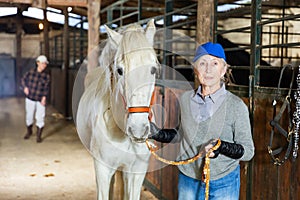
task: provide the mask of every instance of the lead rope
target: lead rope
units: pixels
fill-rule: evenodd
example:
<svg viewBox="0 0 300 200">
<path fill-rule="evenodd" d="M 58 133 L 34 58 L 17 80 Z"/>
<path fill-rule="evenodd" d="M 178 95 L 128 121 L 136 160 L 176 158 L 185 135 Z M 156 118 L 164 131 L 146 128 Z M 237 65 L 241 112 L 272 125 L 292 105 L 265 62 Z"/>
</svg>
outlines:
<svg viewBox="0 0 300 200">
<path fill-rule="evenodd" d="M 294 162 L 298 155 L 298 151 L 299 147 L 298 145 L 299 139 L 300 119 L 300 65 L 299 67 L 297 78 L 296 80 L 297 82 L 297 90 L 294 95 L 294 97 L 296 101 L 295 105 L 296 105 L 295 111 L 293 114 L 294 131 L 293 144 L 293 148 L 292 157 Z"/>
<path fill-rule="evenodd" d="M 202 152 L 200 152 L 196 155 L 193 157 L 186 160 L 174 161 L 167 160 L 161 157 L 155 153 L 158 149 L 158 147 L 153 143 L 149 142 L 149 140 L 146 140 L 146 144 L 149 150 L 154 157 L 158 160 L 166 164 L 173 165 L 177 165 L 175 166 L 189 164 L 195 161 L 201 157 L 202 157 Z M 202 176 L 203 174 L 202 178 L 206 185 L 205 192 L 205 200 L 208 200 L 209 193 L 209 189 L 210 171 L 210 160 L 209 155 L 214 151 L 219 148 L 221 144 L 221 140 L 219 138 L 217 141 L 217 144 L 206 153 L 205 158 L 205 162 L 203 171 Z"/>
<path fill-rule="evenodd" d="M 205 160 L 204 168 L 203 171 L 202 178 L 206 185 L 205 192 L 205 200 L 208 200 L 209 198 L 209 189 L 210 173 L 210 158 L 209 156 L 211 153 L 219 148 L 221 144 L 221 140 L 219 139 L 218 138 L 217 144 L 206 153 Z"/>
<path fill-rule="evenodd" d="M 203 156 L 203 153 L 200 151 L 198 154 L 191 158 L 184 160 L 176 161 L 172 161 L 165 159 L 161 157 L 157 154 L 155 153 L 158 149 L 158 147 L 147 139 L 145 142 L 149 150 L 154 157 L 155 158 L 160 161 L 166 164 L 175 166 L 189 164 L 195 161 Z M 221 140 L 219 139 L 218 138 L 216 145 L 214 146 L 206 153 L 205 158 L 205 162 L 202 175 L 202 179 L 205 183 L 206 184 L 205 191 L 205 200 L 208 200 L 209 196 L 209 191 L 210 171 L 210 160 L 209 156 L 211 153 L 219 148 L 221 144 Z M 149 115 L 149 121 L 151 121 L 153 114 L 152 116 L 151 107 L 152 106 L 155 99 L 155 92 L 153 92 L 150 104 Z"/>
</svg>

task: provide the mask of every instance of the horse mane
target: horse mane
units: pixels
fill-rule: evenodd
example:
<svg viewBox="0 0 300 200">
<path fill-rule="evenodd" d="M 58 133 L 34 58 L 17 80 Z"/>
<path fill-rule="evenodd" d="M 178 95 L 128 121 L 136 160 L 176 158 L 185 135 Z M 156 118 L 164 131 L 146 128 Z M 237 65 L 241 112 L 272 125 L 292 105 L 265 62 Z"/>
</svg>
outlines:
<svg viewBox="0 0 300 200">
<path fill-rule="evenodd" d="M 89 87 L 93 83 L 97 84 L 96 89 L 96 93 L 106 95 L 106 93 L 110 90 L 111 86 L 111 65 L 113 64 L 114 56 L 116 51 L 113 47 L 110 40 L 108 39 L 102 43 L 101 44 L 99 48 L 99 53 L 100 55 L 98 59 L 99 64 L 100 65 L 88 72 L 85 78 L 85 88 Z"/>
<path fill-rule="evenodd" d="M 96 93 L 106 95 L 110 91 L 111 93 L 112 83 L 112 71 L 114 71 L 113 66 L 114 61 L 117 51 L 117 49 L 110 38 L 109 38 L 103 43 L 105 47 L 101 48 L 100 46 L 100 55 L 98 60 L 99 62 L 99 66 L 89 72 L 86 77 L 85 84 L 85 88 L 95 81 L 97 81 L 97 86 Z M 144 30 L 140 25 L 136 24 L 132 24 L 125 29 L 119 31 L 123 36 L 121 43 L 118 47 L 119 49 L 119 55 L 126 61 L 130 62 L 130 52 L 135 52 L 143 49 L 143 56 L 145 53 L 144 51 L 153 51 L 154 55 L 155 53 L 152 47 L 145 36 Z"/>
<path fill-rule="evenodd" d="M 156 54 L 155 53 L 152 47 L 148 41 L 145 35 L 145 31 L 144 30 L 140 25 L 136 24 L 131 24 L 131 25 L 127 27 L 127 29 L 123 31 L 123 37 L 122 42 L 120 46 L 121 50 L 122 50 L 121 53 L 125 60 L 127 60 L 131 57 L 128 55 L 132 52 L 138 51 L 142 49 L 144 50 L 142 51 L 139 52 L 145 54 L 145 52 L 143 51 L 153 51 L 152 53 Z"/>
</svg>

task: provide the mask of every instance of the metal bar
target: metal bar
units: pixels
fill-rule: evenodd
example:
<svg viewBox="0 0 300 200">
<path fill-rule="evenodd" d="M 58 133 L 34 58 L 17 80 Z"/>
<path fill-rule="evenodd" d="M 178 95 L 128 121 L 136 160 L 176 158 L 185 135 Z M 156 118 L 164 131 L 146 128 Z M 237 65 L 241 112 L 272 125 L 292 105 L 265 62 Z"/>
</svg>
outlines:
<svg viewBox="0 0 300 200">
<path fill-rule="evenodd" d="M 127 11 L 138 10 L 139 8 L 140 7 L 125 6 L 127 7 L 122 6 L 124 7 L 114 7 L 113 10 L 122 10 Z M 164 8 L 157 8 L 147 7 L 143 7 L 141 8 L 145 11 L 161 12 L 165 11 L 164 10 Z"/>
<path fill-rule="evenodd" d="M 284 44 L 284 30 L 285 20 L 282 20 L 281 23 L 281 43 L 279 44 Z M 281 55 L 281 57 L 283 57 L 284 53 L 284 48 L 282 47 L 280 47 Z M 282 17 L 281 19 L 285 17 L 285 8 L 283 8 L 282 11 Z M 280 65 L 282 66 L 283 64 L 283 59 L 281 59 Z M 283 7 L 285 4 L 285 0 L 283 0 Z"/>
<path fill-rule="evenodd" d="M 300 42 L 295 42 L 297 43 L 282 44 L 277 43 L 279 44 L 265 45 L 258 47 L 258 48 L 262 49 L 267 48 L 271 48 L 286 47 L 298 47 L 300 44 Z"/>
<path fill-rule="evenodd" d="M 138 11 L 136 11 L 131 13 L 130 13 L 126 15 L 123 15 L 123 16 L 110 21 L 107 21 L 107 24 L 110 25 L 115 22 L 117 22 L 121 20 L 134 15 L 138 15 Z"/>
<path fill-rule="evenodd" d="M 73 57 L 72 55 L 73 59 L 72 57 L 73 63 L 73 67 L 75 67 L 76 57 L 77 47 L 76 49 L 77 44 L 76 35 L 77 37 L 76 30 L 72 30 L 71 33 L 73 33 Z"/>
<path fill-rule="evenodd" d="M 195 41 L 187 40 L 184 38 L 179 37 L 175 39 L 166 39 L 165 42 L 167 43 L 171 42 L 184 43 L 195 43 Z"/>
<path fill-rule="evenodd" d="M 171 56 L 175 55 L 184 56 L 192 56 L 194 52 L 194 51 L 187 52 L 185 51 L 175 51 L 177 52 L 173 52 L 165 53 L 165 56 Z"/>
<path fill-rule="evenodd" d="M 280 22 L 286 20 L 292 20 L 298 18 L 300 18 L 300 14 L 295 14 L 297 15 L 292 14 L 294 15 L 290 15 L 280 18 L 276 19 L 272 19 L 261 21 L 257 24 L 261 26 L 273 23 Z"/>
<path fill-rule="evenodd" d="M 107 26 L 110 28 L 112 28 L 111 24 L 112 25 L 113 12 L 112 9 L 108 9 L 110 10 L 107 10 Z"/>
<path fill-rule="evenodd" d="M 125 11 L 123 9 L 124 7 L 122 3 L 121 5 L 120 8 L 121 6 L 120 13 L 120 17 L 123 17 L 124 13 L 123 11 Z M 122 27 L 123 25 L 123 18 L 121 18 L 120 21 L 119 26 Z"/>
<path fill-rule="evenodd" d="M 143 9 L 142 4 L 142 0 L 138 0 L 138 21 L 142 19 L 142 15 Z"/>
<path fill-rule="evenodd" d="M 214 26 L 213 29 L 214 33 L 213 34 L 213 42 L 217 42 L 218 30 L 218 13 L 217 9 L 218 5 L 218 0 L 214 0 L 213 3 L 214 1 L 214 17 L 215 15 L 213 25 Z"/>
<path fill-rule="evenodd" d="M 84 34 L 83 29 L 83 17 L 81 18 L 82 20 L 80 22 L 80 62 L 82 62 L 84 58 L 83 51 L 84 48 L 83 43 L 83 38 Z"/>
<path fill-rule="evenodd" d="M 195 23 L 197 20 L 195 19 L 193 20 L 189 20 L 188 22 L 184 22 L 178 23 L 171 25 L 168 26 L 169 29 L 178 28 L 176 27 L 181 27 L 182 25 L 191 24 Z"/>
<path fill-rule="evenodd" d="M 257 68 L 260 62 L 260 54 L 261 50 L 257 47 L 262 44 L 261 43 L 260 39 L 261 33 L 261 26 L 257 23 L 261 21 L 262 5 L 262 4 L 261 0 L 253 0 L 251 3 L 251 30 L 253 30 L 252 34 L 251 35 L 251 46 L 250 65 L 249 88 L 249 108 L 250 114 L 251 128 L 252 136 L 254 133 L 254 126 L 255 102 L 254 103 L 255 95 L 255 87 L 258 81 L 259 81 L 258 76 L 259 78 L 259 71 Z M 248 166 L 249 170 L 247 172 L 246 199 L 248 200 L 252 200 L 253 183 L 253 176 L 254 160 L 252 159 L 251 161 L 247 163 L 249 167 Z"/>
<path fill-rule="evenodd" d="M 197 3 L 193 4 L 192 4 L 188 6 L 184 7 L 180 9 L 175 9 L 177 10 L 171 9 L 173 10 L 167 13 L 165 13 L 165 17 L 166 16 L 177 14 L 180 12 L 184 11 L 197 6 Z M 197 12 L 196 8 L 194 11 L 195 12 Z"/>
<path fill-rule="evenodd" d="M 247 26 L 245 27 L 239 28 L 227 30 L 223 30 L 217 31 L 217 34 L 224 34 L 234 32 L 239 32 L 247 30 L 250 30 L 251 28 L 251 26 Z"/>
<path fill-rule="evenodd" d="M 102 9 L 101 9 L 100 13 L 103 13 L 109 10 L 113 9 L 119 5 L 120 5 L 127 2 L 129 0 L 120 0 L 116 1 L 115 3 L 113 3 L 106 7 Z"/>
<path fill-rule="evenodd" d="M 226 48 L 224 49 L 226 52 L 231 51 L 246 50 L 251 48 L 250 47 L 234 47 L 230 48 Z"/>
<path fill-rule="evenodd" d="M 263 31 L 262 34 L 267 34 L 272 35 L 276 34 L 276 32 L 270 31 Z M 300 36 L 300 33 L 299 33 L 291 32 L 293 33 L 288 33 L 289 36 Z M 271 27 L 271 26 L 270 25 L 270 27 Z"/>
</svg>

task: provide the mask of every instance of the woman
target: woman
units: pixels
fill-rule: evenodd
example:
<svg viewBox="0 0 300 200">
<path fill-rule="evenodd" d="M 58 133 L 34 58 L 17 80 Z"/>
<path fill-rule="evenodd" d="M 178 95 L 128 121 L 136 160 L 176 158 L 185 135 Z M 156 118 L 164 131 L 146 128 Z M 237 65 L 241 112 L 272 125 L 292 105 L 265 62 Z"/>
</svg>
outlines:
<svg viewBox="0 0 300 200">
<path fill-rule="evenodd" d="M 201 151 L 208 152 L 213 146 L 218 139 L 221 139 L 221 146 L 208 156 L 212 158 L 210 162 L 210 173 L 209 196 L 209 200 L 238 200 L 240 188 L 240 174 L 239 161 L 249 161 L 254 155 L 254 146 L 251 133 L 249 114 L 247 107 L 241 99 L 227 90 L 223 81 L 227 68 L 225 53 L 221 45 L 217 43 L 208 42 L 198 47 L 193 60 L 194 72 L 200 84 L 196 91 L 186 91 L 180 98 L 181 115 L 180 126 L 179 130 L 171 129 L 164 129 L 160 130 L 151 122 L 151 127 L 152 139 L 162 142 L 180 142 L 181 152 L 179 159 L 184 160 L 193 157 Z M 200 159 L 190 164 L 179 166 L 178 199 L 183 200 L 200 200 L 205 199 L 205 184 L 202 179 L 203 171 L 204 159 Z"/>
</svg>

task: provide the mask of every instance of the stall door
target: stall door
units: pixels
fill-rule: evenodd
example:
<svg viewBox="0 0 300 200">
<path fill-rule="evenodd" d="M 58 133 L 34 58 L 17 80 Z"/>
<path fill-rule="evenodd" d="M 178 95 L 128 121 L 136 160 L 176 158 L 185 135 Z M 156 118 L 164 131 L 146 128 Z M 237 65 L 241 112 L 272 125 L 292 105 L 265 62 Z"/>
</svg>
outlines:
<svg viewBox="0 0 300 200">
<path fill-rule="evenodd" d="M 14 90 L 16 90 L 15 71 L 15 63 L 14 59 L 10 58 L 0 58 L 0 97 L 14 96 L 16 91 Z"/>
</svg>

